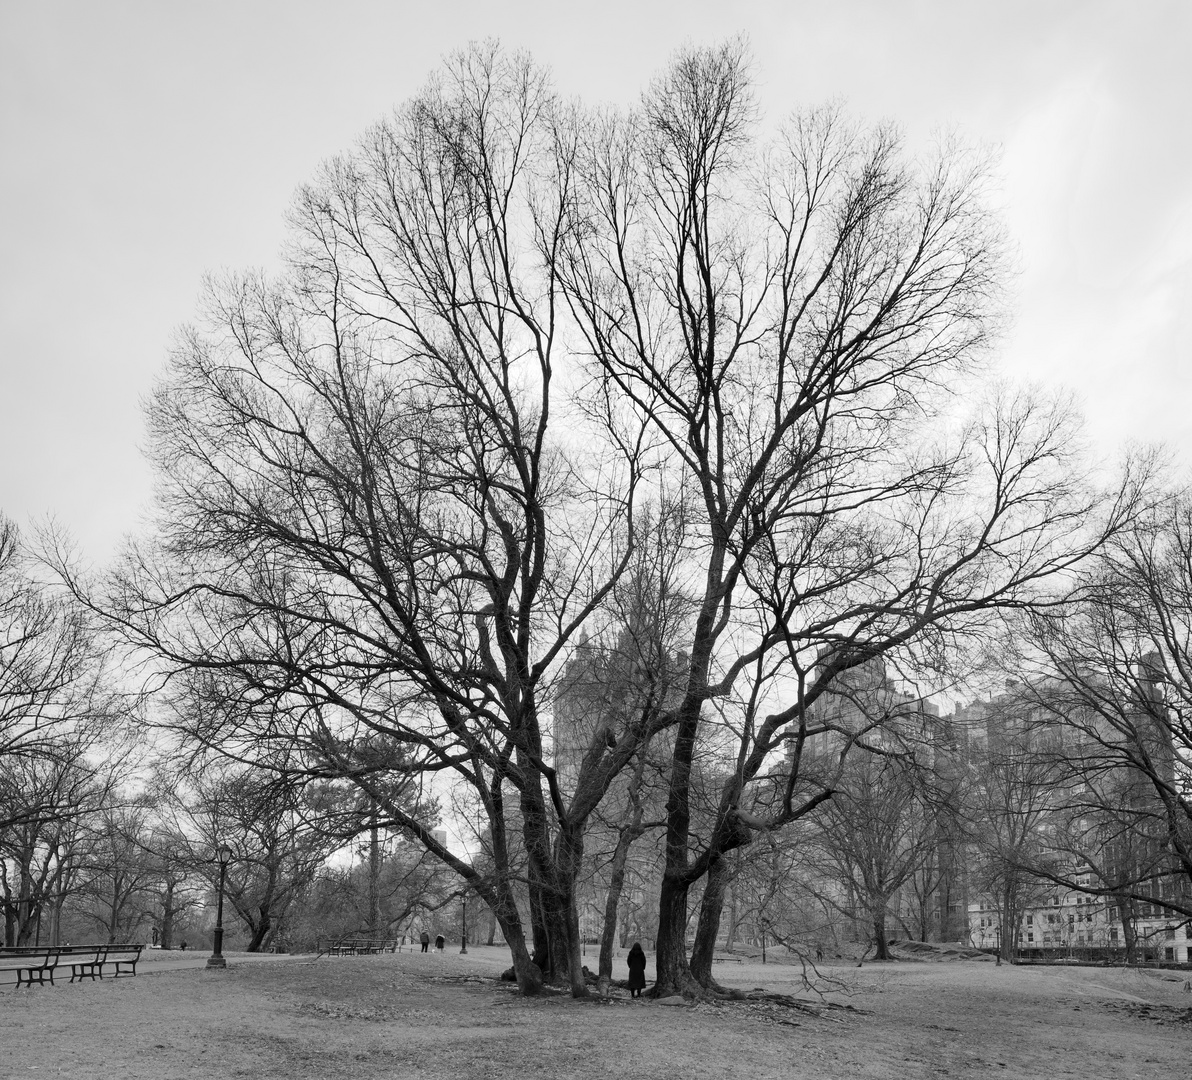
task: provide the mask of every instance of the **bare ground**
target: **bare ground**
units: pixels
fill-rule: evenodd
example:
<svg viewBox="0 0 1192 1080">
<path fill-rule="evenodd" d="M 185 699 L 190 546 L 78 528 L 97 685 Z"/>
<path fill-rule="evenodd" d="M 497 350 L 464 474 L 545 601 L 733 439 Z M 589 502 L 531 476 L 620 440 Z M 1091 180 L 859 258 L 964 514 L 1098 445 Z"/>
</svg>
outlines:
<svg viewBox="0 0 1192 1080">
<path fill-rule="evenodd" d="M 206 972 L 199 958 L 146 962 L 138 978 L 29 989 L 0 988 L 0 1078 L 49 1076 L 159 1078 L 450 1078 L 653 1076 L 831 1078 L 876 1077 L 1137 1077 L 1141 1080 L 1185 1080 L 1192 1072 L 1192 995 L 1182 990 L 1184 975 L 1095 968 L 1018 968 L 971 961 L 823 965 L 822 974 L 836 986 L 826 997 L 860 1011 L 828 1010 L 822 1017 L 757 1003 L 671 1007 L 619 993 L 611 1003 L 577 1002 L 559 993 L 528 1001 L 495 978 L 509 960 L 505 950 L 479 948 L 465 956 L 407 953 L 377 957 L 288 958 L 253 964 L 231 957 L 226 972 Z M 723 984 L 747 990 L 756 987 L 807 998 L 796 968 L 781 964 L 724 963 L 715 972 Z"/>
</svg>

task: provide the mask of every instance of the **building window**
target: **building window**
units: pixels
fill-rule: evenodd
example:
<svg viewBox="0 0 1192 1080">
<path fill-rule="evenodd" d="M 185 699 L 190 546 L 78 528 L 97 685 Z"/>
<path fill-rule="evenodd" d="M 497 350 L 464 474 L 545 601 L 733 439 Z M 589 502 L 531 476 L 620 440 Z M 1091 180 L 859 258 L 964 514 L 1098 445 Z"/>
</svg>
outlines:
<svg viewBox="0 0 1192 1080">
<path fill-rule="evenodd" d="M 1025 918 L 1026 925 L 1030 926 L 1033 925 L 1033 914 L 1027 914 Z"/>
<path fill-rule="evenodd" d="M 1034 943 L 1034 933 L 1027 933 L 1027 939 L 1028 943 Z"/>
</svg>

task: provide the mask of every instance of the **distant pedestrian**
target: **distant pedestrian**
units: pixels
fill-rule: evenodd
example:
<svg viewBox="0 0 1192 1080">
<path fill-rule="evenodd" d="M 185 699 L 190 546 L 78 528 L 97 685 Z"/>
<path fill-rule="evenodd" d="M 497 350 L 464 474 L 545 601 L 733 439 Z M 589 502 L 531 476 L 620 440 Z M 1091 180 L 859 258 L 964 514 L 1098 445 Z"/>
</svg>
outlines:
<svg viewBox="0 0 1192 1080">
<path fill-rule="evenodd" d="M 435 948 L 440 954 L 444 951 L 445 945 L 445 937 L 440 934 L 435 938 Z"/>
<path fill-rule="evenodd" d="M 183 939 L 180 945 L 180 951 L 186 951 L 188 947 L 187 940 Z"/>
<path fill-rule="evenodd" d="M 421 952 L 426 953 L 428 952 L 430 941 L 429 933 L 425 930 L 423 930 L 420 937 L 421 947 Z"/>
<path fill-rule="evenodd" d="M 632 947 L 627 957 L 627 962 L 629 969 L 629 978 L 628 983 L 632 998 L 639 998 L 646 985 L 645 979 L 646 957 L 639 942 L 635 942 Z"/>
</svg>

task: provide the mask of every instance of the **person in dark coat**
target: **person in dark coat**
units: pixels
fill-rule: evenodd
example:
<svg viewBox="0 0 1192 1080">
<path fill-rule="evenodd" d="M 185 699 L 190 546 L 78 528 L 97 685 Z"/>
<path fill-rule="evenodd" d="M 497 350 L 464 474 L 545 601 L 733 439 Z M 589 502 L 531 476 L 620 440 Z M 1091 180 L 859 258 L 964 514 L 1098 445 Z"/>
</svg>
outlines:
<svg viewBox="0 0 1192 1080">
<path fill-rule="evenodd" d="M 639 942 L 635 942 L 631 948 L 627 957 L 627 962 L 629 969 L 629 978 L 628 983 L 632 998 L 636 998 L 640 996 L 646 985 L 645 977 L 646 957 Z"/>
<path fill-rule="evenodd" d="M 429 933 L 425 930 L 423 930 L 420 937 L 421 949 L 421 953 L 427 953 L 429 948 L 430 940 Z"/>
</svg>

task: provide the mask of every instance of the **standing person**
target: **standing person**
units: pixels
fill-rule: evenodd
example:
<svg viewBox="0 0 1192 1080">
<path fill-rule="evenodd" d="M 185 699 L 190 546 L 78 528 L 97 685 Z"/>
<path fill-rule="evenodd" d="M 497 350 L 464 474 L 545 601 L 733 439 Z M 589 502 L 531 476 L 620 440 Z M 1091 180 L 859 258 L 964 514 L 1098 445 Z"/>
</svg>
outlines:
<svg viewBox="0 0 1192 1080">
<path fill-rule="evenodd" d="M 435 945 L 436 951 L 440 954 L 442 954 L 445 947 L 445 937 L 441 934 L 435 938 Z"/>
<path fill-rule="evenodd" d="M 635 942 L 632 947 L 627 957 L 627 962 L 629 969 L 629 977 L 628 984 L 632 998 L 639 998 L 645 986 L 646 957 L 639 942 Z"/>
<path fill-rule="evenodd" d="M 429 948 L 430 938 L 428 931 L 424 929 L 421 934 L 420 938 L 421 946 L 421 953 L 427 953 Z"/>
</svg>

